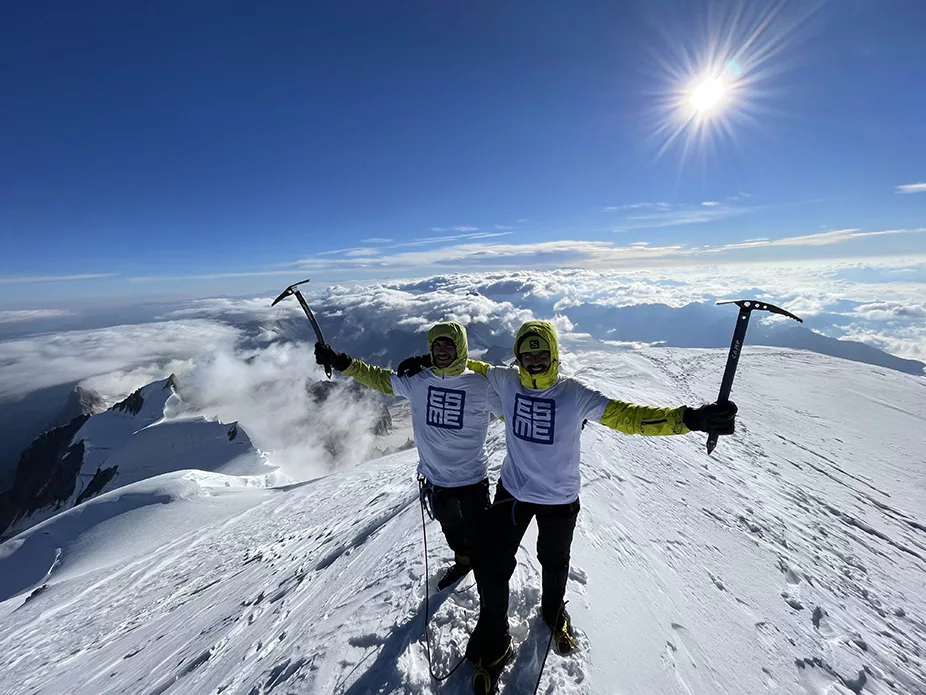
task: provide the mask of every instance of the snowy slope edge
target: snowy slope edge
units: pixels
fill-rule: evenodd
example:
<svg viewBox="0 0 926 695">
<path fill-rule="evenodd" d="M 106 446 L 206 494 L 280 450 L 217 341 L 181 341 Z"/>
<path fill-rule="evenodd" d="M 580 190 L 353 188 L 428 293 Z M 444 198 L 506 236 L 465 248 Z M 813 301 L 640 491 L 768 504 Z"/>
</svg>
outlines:
<svg viewBox="0 0 926 695">
<path fill-rule="evenodd" d="M 196 468 L 244 475 L 266 473 L 272 471 L 253 447 L 247 434 L 237 423 L 225 424 L 198 417 L 164 419 L 166 410 L 178 411 L 182 405 L 175 376 L 171 376 L 137 390 L 124 400 L 102 413 L 77 417 L 65 426 L 53 429 L 39 437 L 22 454 L 13 486 L 0 495 L 0 532 L 12 535 L 97 495 L 104 491 L 171 471 Z"/>
</svg>

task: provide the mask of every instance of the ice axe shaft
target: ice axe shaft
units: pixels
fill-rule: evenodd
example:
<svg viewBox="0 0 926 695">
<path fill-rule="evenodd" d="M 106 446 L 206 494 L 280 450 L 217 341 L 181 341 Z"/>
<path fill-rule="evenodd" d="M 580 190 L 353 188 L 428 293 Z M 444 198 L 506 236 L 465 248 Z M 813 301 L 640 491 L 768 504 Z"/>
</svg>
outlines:
<svg viewBox="0 0 926 695">
<path fill-rule="evenodd" d="M 301 292 L 297 287 L 310 281 L 307 279 L 289 286 L 274 300 L 271 306 L 275 305 L 283 299 L 291 295 L 295 296 L 311 324 L 316 335 L 317 342 L 327 345 L 326 341 L 315 316 Z M 332 368 L 330 363 L 325 362 L 324 367 L 326 375 L 330 380 L 332 374 Z"/>
<path fill-rule="evenodd" d="M 791 313 L 776 306 L 754 300 L 735 300 L 731 301 L 716 302 L 719 304 L 736 304 L 740 308 L 729 351 L 717 402 L 722 403 L 728 402 L 731 392 L 736 371 L 741 354 L 749 321 L 752 311 L 757 310 L 780 314 L 803 323 L 802 319 Z M 715 433 L 710 433 L 706 445 L 708 455 L 710 455 L 717 445 L 719 436 Z"/>
</svg>

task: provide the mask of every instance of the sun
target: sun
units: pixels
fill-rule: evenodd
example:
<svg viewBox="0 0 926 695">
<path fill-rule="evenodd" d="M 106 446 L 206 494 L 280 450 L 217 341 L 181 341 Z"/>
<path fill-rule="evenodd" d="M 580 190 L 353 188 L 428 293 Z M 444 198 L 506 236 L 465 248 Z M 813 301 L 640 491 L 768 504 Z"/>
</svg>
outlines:
<svg viewBox="0 0 926 695">
<path fill-rule="evenodd" d="M 727 103 L 730 91 L 723 79 L 713 76 L 708 76 L 695 81 L 690 91 L 688 98 L 689 104 L 696 114 L 703 116 L 708 116 L 719 113 Z"/>
<path fill-rule="evenodd" d="M 683 23 L 663 15 L 653 16 L 660 34 L 649 49 L 652 84 L 642 88 L 650 107 L 645 110 L 657 160 L 672 150 L 678 149 L 681 165 L 691 155 L 703 155 L 732 143 L 750 130 L 763 125 L 766 118 L 780 114 L 780 109 L 771 102 L 781 93 L 782 76 L 793 68 L 798 46 L 810 34 L 803 28 L 826 0 L 769 0 L 765 3 L 729 2 L 706 0 L 697 17 Z"/>
</svg>

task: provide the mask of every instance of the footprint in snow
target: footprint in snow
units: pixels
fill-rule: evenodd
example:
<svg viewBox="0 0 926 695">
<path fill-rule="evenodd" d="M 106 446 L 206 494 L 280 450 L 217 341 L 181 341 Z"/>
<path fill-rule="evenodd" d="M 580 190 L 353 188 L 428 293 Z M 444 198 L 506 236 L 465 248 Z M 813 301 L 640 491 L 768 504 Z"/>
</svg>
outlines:
<svg viewBox="0 0 926 695">
<path fill-rule="evenodd" d="M 588 580 L 588 576 L 586 571 L 580 567 L 571 565 L 568 577 L 569 579 L 582 585 L 587 585 Z"/>
<path fill-rule="evenodd" d="M 814 627 L 825 640 L 832 640 L 838 638 L 837 632 L 831 625 L 826 611 L 821 606 L 816 606 L 813 611 L 811 618 Z"/>
</svg>

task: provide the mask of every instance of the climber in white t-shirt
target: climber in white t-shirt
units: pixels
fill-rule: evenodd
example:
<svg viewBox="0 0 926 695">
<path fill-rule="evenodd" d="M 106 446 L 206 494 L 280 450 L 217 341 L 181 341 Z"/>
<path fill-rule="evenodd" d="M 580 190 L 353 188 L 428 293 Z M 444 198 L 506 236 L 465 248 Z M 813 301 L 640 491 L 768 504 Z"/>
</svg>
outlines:
<svg viewBox="0 0 926 695">
<path fill-rule="evenodd" d="M 625 433 L 651 436 L 683 434 L 693 430 L 732 434 L 737 406 L 729 402 L 693 408 L 662 408 L 636 405 L 610 398 L 572 378 L 560 378 L 558 341 L 554 325 L 545 321 L 529 321 L 518 330 L 514 350 L 518 365 L 508 368 L 477 365 L 499 397 L 505 422 L 507 450 L 493 504 L 486 513 L 478 544 L 475 572 L 480 594 L 480 617 L 467 649 L 467 657 L 477 664 L 474 687 L 491 692 L 501 668 L 511 656 L 511 641 L 508 632 L 508 582 L 516 566 L 515 554 L 532 518 L 536 517 L 538 526 L 537 556 L 542 568 L 541 615 L 554 632 L 557 653 L 568 653 L 575 648 L 574 632 L 564 602 L 572 539 L 580 506 L 580 435 L 586 419 Z"/>
<path fill-rule="evenodd" d="M 482 374 L 472 371 L 471 366 L 478 366 L 483 373 L 489 365 L 468 359 L 468 343 L 465 328 L 458 322 L 437 323 L 428 333 L 429 358 L 427 368 L 403 369 L 403 376 L 335 351 L 330 346 L 316 343 L 315 352 L 318 364 L 329 364 L 347 376 L 382 393 L 406 398 L 410 401 L 413 433 L 419 457 L 418 472 L 436 518 L 454 555 L 454 563 L 439 580 L 438 587 L 443 589 L 465 576 L 471 569 L 472 545 L 477 534 L 482 515 L 489 504 L 488 460 L 485 443 L 490 413 L 501 414 L 498 397 Z"/>
</svg>

